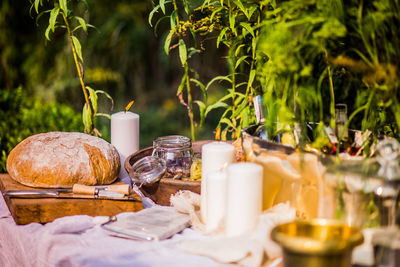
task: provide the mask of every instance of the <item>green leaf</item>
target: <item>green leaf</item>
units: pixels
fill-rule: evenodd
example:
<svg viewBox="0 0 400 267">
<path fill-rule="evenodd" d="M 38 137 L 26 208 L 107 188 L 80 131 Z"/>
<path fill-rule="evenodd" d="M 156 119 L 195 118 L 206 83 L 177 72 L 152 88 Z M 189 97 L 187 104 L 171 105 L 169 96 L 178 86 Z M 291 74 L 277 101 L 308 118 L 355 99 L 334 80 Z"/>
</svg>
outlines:
<svg viewBox="0 0 400 267">
<path fill-rule="evenodd" d="M 184 43 L 183 39 L 180 39 L 179 42 L 179 54 L 180 60 L 183 66 L 184 65 L 185 65 L 187 58 L 187 51 L 185 41 Z"/>
<path fill-rule="evenodd" d="M 205 119 L 205 112 L 206 106 L 202 101 L 196 100 L 197 101 L 192 101 L 197 104 L 199 108 L 200 120 L 200 125 L 201 127 L 204 123 Z"/>
<path fill-rule="evenodd" d="M 165 0 L 160 0 L 159 3 L 160 6 L 163 13 L 165 14 Z"/>
<path fill-rule="evenodd" d="M 59 13 L 60 9 L 59 7 L 54 7 L 51 11 L 50 13 L 49 22 L 50 27 L 52 31 L 53 33 L 55 29 L 55 25 L 57 17 Z"/>
<path fill-rule="evenodd" d="M 202 5 L 201 10 L 202 12 L 203 10 L 203 9 L 209 5 L 211 1 L 212 0 L 205 0 Z"/>
<path fill-rule="evenodd" d="M 100 34 L 100 32 L 94 25 L 87 23 L 86 26 L 87 28 L 91 28 L 96 29 Z"/>
<path fill-rule="evenodd" d="M 242 44 L 238 46 L 235 51 L 234 55 L 237 57 L 239 53 L 241 48 L 245 46 L 245 44 Z"/>
<path fill-rule="evenodd" d="M 85 32 L 87 32 L 87 28 L 85 20 L 83 18 L 76 16 L 75 19 L 77 19 L 79 23 L 82 27 Z"/>
<path fill-rule="evenodd" d="M 67 16 L 68 9 L 67 8 L 67 0 L 59 0 L 59 5 L 62 11 L 64 12 L 65 16 Z"/>
<path fill-rule="evenodd" d="M 171 30 L 167 37 L 164 44 L 164 50 L 167 55 L 169 55 L 169 49 L 170 45 L 174 32 L 172 31 Z"/>
<path fill-rule="evenodd" d="M 72 31 L 72 33 L 81 28 L 82 28 L 82 25 L 79 25 L 75 27 Z M 99 32 L 97 28 L 94 26 L 90 24 L 86 24 L 86 27 L 89 28 L 93 28 L 97 30 Z"/>
<path fill-rule="evenodd" d="M 248 127 L 250 125 L 249 120 L 249 107 L 247 106 L 245 110 L 243 112 L 243 116 L 241 121 L 242 127 Z"/>
<path fill-rule="evenodd" d="M 193 41 L 196 45 L 197 43 L 197 37 L 195 32 L 191 26 L 189 29 L 193 39 Z M 196 50 L 199 51 L 201 50 Z"/>
<path fill-rule="evenodd" d="M 39 12 L 38 11 L 40 0 L 35 0 L 34 4 L 36 13 L 38 14 Z"/>
<path fill-rule="evenodd" d="M 246 55 L 241 57 L 236 61 L 235 68 L 236 70 L 237 68 L 241 63 L 243 61 L 248 57 L 250 57 Z"/>
<path fill-rule="evenodd" d="M 97 90 L 95 91 L 97 95 L 102 94 L 104 95 L 110 100 L 111 104 L 111 110 L 113 110 L 114 104 L 113 98 L 106 92 L 102 90 Z"/>
<path fill-rule="evenodd" d="M 163 16 L 165 17 L 160 17 L 162 18 L 158 19 L 154 27 L 154 31 L 157 35 L 158 28 L 158 26 L 163 20 L 167 20 L 170 19 L 166 16 Z"/>
<path fill-rule="evenodd" d="M 184 9 L 187 15 L 188 13 L 189 15 L 189 6 L 187 0 L 183 0 L 184 8 Z"/>
<path fill-rule="evenodd" d="M 183 90 L 186 84 L 186 81 L 188 77 L 188 68 L 185 68 L 185 72 L 183 78 L 182 76 L 181 82 L 179 86 L 177 91 L 177 95 L 179 95 Z"/>
<path fill-rule="evenodd" d="M 243 103 L 243 100 L 246 96 L 247 95 L 237 92 L 235 92 L 235 106 L 239 105 L 239 103 L 241 103 L 242 102 Z M 245 101 L 244 102 L 246 102 L 247 105 L 247 101 Z"/>
<path fill-rule="evenodd" d="M 51 28 L 51 27 L 52 26 L 48 25 L 45 31 L 45 35 L 46 39 L 50 41 L 50 37 L 49 36 Z"/>
<path fill-rule="evenodd" d="M 203 83 L 202 84 L 199 80 L 192 78 L 191 77 L 190 81 L 196 83 L 200 88 L 203 94 L 204 99 L 207 99 L 207 92 Z"/>
<path fill-rule="evenodd" d="M 240 83 L 237 83 L 235 87 L 236 88 L 240 88 L 242 86 L 247 86 L 248 82 L 244 82 Z"/>
<path fill-rule="evenodd" d="M 225 36 L 226 31 L 230 28 L 226 27 L 220 32 L 220 34 L 218 36 L 216 45 L 218 49 L 219 45 L 219 44 L 224 36 Z"/>
<path fill-rule="evenodd" d="M 201 52 L 201 50 L 196 49 L 192 47 L 191 46 L 188 50 L 188 56 L 186 57 L 191 58 L 191 56 L 195 55 L 196 54 L 200 54 Z"/>
<path fill-rule="evenodd" d="M 206 86 L 205 90 L 208 90 L 209 86 L 213 83 L 217 81 L 221 81 L 224 80 L 230 82 L 228 83 L 232 83 L 232 80 L 230 79 L 226 76 L 216 76 L 218 77 L 214 77 Z"/>
<path fill-rule="evenodd" d="M 170 26 L 173 31 L 176 31 L 176 24 L 177 14 L 175 10 L 171 13 L 170 18 Z"/>
<path fill-rule="evenodd" d="M 254 80 L 256 74 L 256 70 L 254 69 L 253 68 L 250 72 L 249 76 L 249 80 L 248 82 L 249 86 L 251 86 Z"/>
<path fill-rule="evenodd" d="M 224 7 L 220 7 L 216 9 L 216 11 L 215 9 L 211 15 L 209 21 L 210 19 L 210 23 L 212 23 L 214 16 L 219 12 L 224 9 Z"/>
<path fill-rule="evenodd" d="M 44 14 L 52 12 L 50 11 L 52 10 L 48 10 L 40 12 L 36 18 L 35 23 L 36 21 L 36 25 L 40 25 L 38 23 L 39 20 Z"/>
<path fill-rule="evenodd" d="M 228 126 L 233 128 L 233 126 L 232 121 L 227 118 L 222 118 L 220 121 L 221 124 L 227 124 Z"/>
<path fill-rule="evenodd" d="M 233 1 L 240 10 L 244 13 L 248 20 L 249 20 L 249 16 L 247 10 L 244 6 L 242 2 L 240 0 L 238 1 Z"/>
<path fill-rule="evenodd" d="M 249 21 L 255 11 L 259 8 L 258 7 L 257 5 L 252 5 L 249 10 L 248 13 L 248 17 Z"/>
<path fill-rule="evenodd" d="M 96 114 L 97 113 L 98 103 L 97 104 L 98 97 L 95 90 L 88 86 L 86 86 L 87 91 L 88 89 L 89 94 L 89 98 L 93 108 L 94 114 Z"/>
<path fill-rule="evenodd" d="M 243 110 L 248 106 L 248 102 L 245 100 L 243 101 L 242 101 L 240 105 L 235 109 L 235 113 L 233 115 L 234 119 L 235 118 L 242 114 Z"/>
<path fill-rule="evenodd" d="M 88 103 L 85 103 L 82 112 L 82 120 L 84 125 L 85 131 L 86 133 L 90 133 L 91 125 L 92 127 L 91 111 L 87 104 Z"/>
<path fill-rule="evenodd" d="M 222 141 L 226 141 L 227 140 L 227 136 L 228 128 L 227 126 L 221 133 L 221 139 Z"/>
<path fill-rule="evenodd" d="M 256 51 L 257 42 L 257 38 L 253 38 L 252 41 L 252 47 L 253 53 L 252 57 L 254 60 L 255 56 L 255 52 L 253 51 Z"/>
<path fill-rule="evenodd" d="M 230 106 L 228 107 L 227 107 L 221 117 L 220 116 L 220 121 L 221 121 L 222 118 L 226 118 L 228 116 L 229 112 L 233 111 L 232 110 L 232 107 Z M 220 125 L 220 123 L 219 121 L 218 125 Z"/>
<path fill-rule="evenodd" d="M 81 47 L 81 45 L 79 41 L 75 36 L 71 36 L 73 43 L 74 46 L 76 50 L 76 52 L 80 60 L 83 62 Z"/>
<path fill-rule="evenodd" d="M 248 31 L 246 32 L 248 32 L 253 36 L 251 37 L 255 38 L 254 32 L 250 24 L 249 23 L 241 22 L 240 25 Z M 243 34 L 244 37 L 246 34 Z"/>
<path fill-rule="evenodd" d="M 229 23 L 231 31 L 233 32 L 235 36 L 237 35 L 235 25 L 235 17 L 232 13 L 229 17 Z"/>
<path fill-rule="evenodd" d="M 213 104 L 208 106 L 206 109 L 205 113 L 205 117 L 206 117 L 208 113 L 214 109 L 221 108 L 221 107 L 224 108 L 229 108 L 229 105 L 223 102 L 217 102 Z"/>
<path fill-rule="evenodd" d="M 228 91 L 229 92 L 217 101 L 219 102 L 223 102 L 229 99 L 231 99 L 232 95 L 232 91 L 231 89 L 226 91 Z"/>
<path fill-rule="evenodd" d="M 111 115 L 106 113 L 96 113 L 96 115 L 94 116 L 99 117 L 103 117 L 107 118 L 111 120 Z"/>
<path fill-rule="evenodd" d="M 159 7 L 160 9 L 160 5 L 157 5 L 157 6 L 153 8 L 153 9 L 149 14 L 148 20 L 149 24 L 151 27 L 153 26 L 151 20 L 152 22 L 152 18 L 156 12 L 158 12 Z"/>
</svg>

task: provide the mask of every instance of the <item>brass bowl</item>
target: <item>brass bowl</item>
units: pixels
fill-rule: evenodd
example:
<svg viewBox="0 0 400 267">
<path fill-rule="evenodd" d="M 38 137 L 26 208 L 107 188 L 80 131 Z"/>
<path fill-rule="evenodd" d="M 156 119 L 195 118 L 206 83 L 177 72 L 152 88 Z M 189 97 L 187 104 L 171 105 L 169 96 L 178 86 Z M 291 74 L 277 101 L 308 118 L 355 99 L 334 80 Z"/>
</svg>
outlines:
<svg viewBox="0 0 400 267">
<path fill-rule="evenodd" d="M 302 221 L 299 220 L 277 226 L 271 231 L 271 236 L 273 240 L 280 244 L 283 250 L 283 262 L 285 267 L 302 266 L 315 267 L 319 266 L 324 267 L 338 267 L 351 266 L 351 252 L 354 247 L 363 243 L 363 236 L 359 229 L 345 224 L 341 221 L 321 219 L 312 219 L 314 220 Z"/>
</svg>

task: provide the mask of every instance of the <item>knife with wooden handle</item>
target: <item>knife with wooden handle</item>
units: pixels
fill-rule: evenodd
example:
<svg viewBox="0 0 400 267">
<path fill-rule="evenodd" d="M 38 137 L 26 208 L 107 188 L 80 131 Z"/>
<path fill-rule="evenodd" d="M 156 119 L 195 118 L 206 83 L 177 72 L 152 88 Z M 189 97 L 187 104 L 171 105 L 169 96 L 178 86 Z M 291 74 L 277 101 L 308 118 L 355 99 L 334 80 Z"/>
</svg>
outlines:
<svg viewBox="0 0 400 267">
<path fill-rule="evenodd" d="M 116 192 L 124 195 L 128 195 L 131 193 L 131 189 L 130 185 L 126 184 L 107 185 L 105 186 L 90 186 L 78 184 L 74 184 L 72 190 L 73 193 L 78 194 L 88 194 L 95 195 L 97 194 L 101 191 L 107 191 Z"/>
<path fill-rule="evenodd" d="M 91 186 L 81 185 L 75 184 L 72 189 L 59 189 L 37 190 L 12 190 L 4 192 L 3 195 L 8 197 L 21 198 L 78 198 L 101 199 L 124 200 L 138 200 L 135 198 L 130 196 L 131 190 L 130 186 L 127 184 L 114 185 L 102 186 Z"/>
</svg>

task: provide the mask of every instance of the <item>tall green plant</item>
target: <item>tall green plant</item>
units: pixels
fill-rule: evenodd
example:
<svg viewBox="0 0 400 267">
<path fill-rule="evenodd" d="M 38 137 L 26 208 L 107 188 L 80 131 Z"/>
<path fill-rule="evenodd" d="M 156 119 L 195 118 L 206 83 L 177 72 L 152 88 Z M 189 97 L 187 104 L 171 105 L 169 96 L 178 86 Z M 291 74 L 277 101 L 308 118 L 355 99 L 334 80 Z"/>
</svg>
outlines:
<svg viewBox="0 0 400 267">
<path fill-rule="evenodd" d="M 343 13 L 341 7 L 341 1 L 295 1 L 263 1 L 267 7 L 266 16 L 262 24 L 262 28 L 257 47 L 258 58 L 262 60 L 257 61 L 257 76 L 263 88 L 266 109 L 268 118 L 266 127 L 272 132 L 279 132 L 281 123 L 288 123 L 312 121 L 330 124 L 333 128 L 335 127 L 334 112 L 335 99 L 334 86 L 332 76 L 339 70 L 333 68 L 327 59 L 335 55 L 336 51 L 331 49 L 340 46 L 340 40 L 346 35 L 346 28 L 342 25 L 343 19 Z M 328 111 L 333 116 L 326 116 L 324 109 Z"/>
<path fill-rule="evenodd" d="M 195 121 L 193 115 L 193 104 L 197 104 L 199 108 L 199 118 L 201 126 L 209 112 L 221 107 L 224 111 L 217 126 L 217 133 L 221 133 L 221 139 L 236 138 L 240 136 L 241 129 L 255 122 L 254 112 L 251 106 L 253 96 L 261 91 L 255 79 L 256 73 L 256 44 L 259 33 L 259 27 L 264 15 L 263 9 L 264 5 L 258 1 L 242 1 L 238 0 L 218 1 L 181 1 L 173 0 L 171 1 L 160 1 L 149 14 L 149 21 L 152 26 L 155 13 L 163 13 L 154 25 L 156 29 L 163 20 L 169 21 L 170 29 L 165 42 L 165 51 L 168 55 L 170 50 L 177 48 L 184 72 L 180 85 L 177 90 L 177 94 L 180 100 L 187 108 L 192 127 L 192 138 L 194 139 Z M 227 49 L 227 64 L 228 74 L 221 74 L 205 82 L 190 66 L 193 57 L 206 52 L 205 42 L 210 39 L 215 40 L 215 46 L 219 49 Z M 207 103 L 208 90 L 219 82 L 225 91 L 224 96 L 214 103 Z M 192 94 L 193 85 L 198 86 L 202 92 L 203 100 L 192 100 Z M 187 95 L 187 101 L 183 100 L 184 91 Z"/>
<path fill-rule="evenodd" d="M 335 104 L 340 102 L 348 104 L 350 115 L 346 126 L 364 130 L 369 129 L 374 132 L 376 137 L 382 134 L 399 137 L 400 114 L 399 89 L 400 33 L 396 25 L 400 25 L 399 0 L 369 1 L 315 0 L 304 1 L 300 0 L 284 1 L 269 0 L 257 1 L 246 0 L 204 1 L 167 1 L 158 1 L 149 17 L 150 25 L 156 13 L 163 13 L 154 25 L 156 29 L 162 21 L 169 21 L 170 29 L 165 42 L 166 53 L 175 48 L 179 49 L 179 55 L 185 72 L 177 92 L 180 97 L 186 89 L 189 115 L 193 126 L 191 85 L 199 85 L 204 96 L 203 100 L 192 101 L 199 106 L 200 121 L 204 120 L 209 112 L 218 108 L 225 109 L 216 128 L 222 127 L 222 138 L 238 137 L 242 127 L 254 123 L 254 116 L 251 104 L 252 97 L 260 92 L 264 93 L 264 104 L 267 118 L 266 126 L 271 137 L 300 121 L 305 131 L 305 122 L 319 122 L 316 132 L 316 146 L 321 141 L 318 137 L 326 124 L 335 127 Z M 226 58 L 228 73 L 219 75 L 205 82 L 190 67 L 194 54 L 206 54 L 205 40 L 214 39 L 217 49 L 226 48 Z M 218 82 L 225 90 L 224 96 L 214 103 L 207 103 L 207 91 Z"/>
<path fill-rule="evenodd" d="M 294 1 L 262 1 L 268 7 L 258 43 L 257 50 L 260 58 L 265 57 L 265 61 L 258 61 L 257 75 L 265 93 L 266 108 L 271 115 L 269 129 L 274 128 L 274 118 L 279 119 L 283 117 L 295 121 L 314 121 L 329 124 L 334 128 L 334 102 L 346 102 L 351 113 L 347 124 L 363 130 L 370 129 L 375 133 L 375 137 L 384 134 L 399 137 L 399 81 L 398 77 L 400 52 L 398 26 L 400 21 L 399 0 L 375 1 L 343 1 L 338 0 L 308 1 L 292 0 Z M 275 113 L 270 111 L 280 110 Z"/>
<path fill-rule="evenodd" d="M 49 24 L 45 32 L 46 39 L 50 41 L 50 34 L 55 32 L 58 29 L 65 28 L 70 45 L 76 69 L 85 101 L 82 112 L 82 118 L 85 129 L 85 132 L 94 135 L 101 135 L 95 126 L 95 116 L 104 116 L 110 118 L 109 114 L 99 113 L 97 111 L 97 104 L 98 94 L 105 94 L 112 102 L 112 98 L 105 92 L 100 90 L 95 90 L 90 87 L 85 85 L 84 78 L 83 58 L 81 44 L 77 36 L 77 31 L 82 30 L 87 33 L 88 28 L 93 26 L 85 21 L 85 19 L 79 16 L 73 15 L 73 10 L 68 8 L 67 4 L 67 0 L 51 1 L 53 8 L 39 13 L 39 6 L 44 4 L 42 0 L 35 0 L 32 4 L 31 8 L 35 10 L 38 15 L 37 20 L 46 13 L 49 13 L 49 18 L 48 22 Z"/>
</svg>

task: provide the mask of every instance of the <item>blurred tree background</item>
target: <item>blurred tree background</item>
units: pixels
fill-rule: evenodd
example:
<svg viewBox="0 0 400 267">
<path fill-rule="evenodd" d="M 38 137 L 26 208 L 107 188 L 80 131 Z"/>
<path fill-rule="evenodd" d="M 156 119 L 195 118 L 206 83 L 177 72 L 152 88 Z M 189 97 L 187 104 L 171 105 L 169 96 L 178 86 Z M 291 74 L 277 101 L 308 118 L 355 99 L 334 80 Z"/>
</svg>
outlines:
<svg viewBox="0 0 400 267">
<path fill-rule="evenodd" d="M 112 114 L 121 110 L 132 100 L 136 100 L 132 110 L 140 115 L 140 140 L 142 148 L 150 146 L 155 138 L 162 135 L 179 134 L 190 136 L 190 126 L 185 107 L 180 104 L 176 96 L 176 89 L 179 85 L 183 71 L 175 50 L 169 56 L 165 54 L 163 46 L 169 28 L 163 28 L 162 22 L 156 31 L 148 24 L 148 16 L 152 6 L 151 1 L 131 0 L 117 0 L 112 2 L 101 0 L 87 0 L 85 5 L 85 1 L 68 1 L 69 5 L 76 5 L 83 10 L 82 17 L 97 29 L 90 28 L 87 35 L 83 31 L 78 34 L 82 45 L 86 84 L 97 90 L 102 90 L 111 95 L 114 100 L 114 107 L 112 111 L 110 101 L 105 97 L 99 96 L 99 112 Z M 0 6 L 0 110 L 1 172 L 5 172 L 5 157 L 18 142 L 35 133 L 55 130 L 68 131 L 83 131 L 81 120 L 81 112 L 84 100 L 68 42 L 64 30 L 56 30 L 51 36 L 51 42 L 47 41 L 44 34 L 48 23 L 48 15 L 37 16 L 28 0 L 2 0 Z M 203 66 L 201 75 L 206 79 L 214 77 L 216 72 L 227 72 L 224 60 L 218 51 L 207 50 L 209 57 L 198 59 L 195 64 Z M 220 116 L 216 111 L 208 116 L 204 127 L 197 128 L 196 139 L 211 139 Z M 109 120 L 105 118 L 97 118 L 97 126 L 105 140 L 110 140 Z M 222 96 L 215 90 L 208 97 L 210 102 Z M 48 1 L 43 1 L 44 6 L 48 5 Z"/>
</svg>

